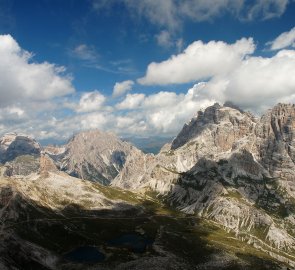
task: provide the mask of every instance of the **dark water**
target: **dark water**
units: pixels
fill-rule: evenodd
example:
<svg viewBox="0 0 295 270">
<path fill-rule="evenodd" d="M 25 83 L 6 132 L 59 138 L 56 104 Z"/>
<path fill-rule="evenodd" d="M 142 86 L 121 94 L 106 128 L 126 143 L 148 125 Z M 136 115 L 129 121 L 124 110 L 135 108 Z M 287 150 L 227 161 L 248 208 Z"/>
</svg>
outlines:
<svg viewBox="0 0 295 270">
<path fill-rule="evenodd" d="M 96 247 L 89 246 L 85 246 L 83 247 L 79 247 L 75 249 L 64 255 L 64 257 L 65 259 L 73 262 L 82 263 L 96 263 L 104 261 L 105 257 L 105 255 L 99 251 Z"/>
<path fill-rule="evenodd" d="M 147 247 L 153 243 L 153 240 L 145 237 L 139 234 L 124 234 L 117 238 L 108 241 L 108 244 L 111 246 L 117 247 L 126 248 L 135 253 L 141 253 L 145 252 Z"/>
</svg>

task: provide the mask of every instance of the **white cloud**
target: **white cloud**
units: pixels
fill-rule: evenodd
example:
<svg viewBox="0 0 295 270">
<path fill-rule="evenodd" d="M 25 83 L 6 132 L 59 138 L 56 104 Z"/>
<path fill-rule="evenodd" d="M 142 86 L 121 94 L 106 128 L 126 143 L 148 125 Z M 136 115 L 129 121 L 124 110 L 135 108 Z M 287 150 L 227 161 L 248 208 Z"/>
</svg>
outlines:
<svg viewBox="0 0 295 270">
<path fill-rule="evenodd" d="M 208 79 L 207 83 L 198 84 L 198 98 L 200 102 L 203 100 L 214 100 L 222 103 L 229 100 L 244 108 L 260 113 L 266 108 L 268 108 L 279 102 L 294 100 L 295 79 L 294 75 L 295 65 L 295 50 L 282 50 L 272 57 L 259 57 L 251 55 L 254 51 L 254 47 L 252 39 L 242 39 L 233 44 L 227 44 L 223 42 L 210 42 L 206 44 L 199 42 L 195 42 L 188 47 L 183 53 L 171 57 L 167 60 L 160 63 L 153 63 L 148 66 L 147 72 L 144 78 L 139 79 L 139 82 L 145 84 L 166 84 L 190 82 L 199 80 Z M 158 108 L 162 108 L 164 100 L 172 105 L 173 95 L 162 96 L 161 91 L 157 97 L 159 100 Z M 147 100 L 153 97 L 146 97 L 142 104 L 148 104 Z"/>
<path fill-rule="evenodd" d="M 100 13 L 103 9 L 109 11 L 113 4 L 124 4 L 132 15 L 137 18 L 145 18 L 152 24 L 172 30 L 177 30 L 181 29 L 183 22 L 188 19 L 195 21 L 211 21 L 223 15 L 231 15 L 242 21 L 244 20 L 249 21 L 258 19 L 261 20 L 265 20 L 281 16 L 285 11 L 289 1 L 287 0 L 233 0 L 181 0 L 160 0 L 156 1 L 152 0 L 99 0 L 93 0 L 93 8 Z"/>
<path fill-rule="evenodd" d="M 89 92 L 83 93 L 76 108 L 76 111 L 82 113 L 96 111 L 102 108 L 103 105 L 106 99 L 104 95 L 102 95 L 99 91 L 95 90 L 91 92 Z"/>
<path fill-rule="evenodd" d="M 265 111 L 265 109 L 273 106 L 279 102 L 294 102 L 295 98 L 294 90 L 295 88 L 295 77 L 293 76 L 295 68 L 295 50 L 285 50 L 279 52 L 274 56 L 269 58 L 257 57 L 252 56 L 246 59 L 237 67 L 230 72 L 222 76 L 216 76 L 214 77 L 206 83 L 199 84 L 195 87 L 199 88 L 198 95 L 199 100 L 213 99 L 218 102 L 222 103 L 230 100 L 242 108 L 259 114 Z"/>
<path fill-rule="evenodd" d="M 225 90 L 225 94 L 227 99 L 232 101 L 243 107 L 249 108 L 253 110 L 259 110 L 262 104 L 266 106 L 272 106 L 278 102 L 283 98 L 287 100 L 289 96 L 294 95 L 295 87 L 295 78 L 294 74 L 295 66 L 295 51 L 279 51 L 275 56 L 270 58 L 252 57 L 244 61 L 242 65 L 228 76 L 228 84 Z"/>
<path fill-rule="evenodd" d="M 85 117 L 81 118 L 81 130 L 96 129 L 103 129 L 107 122 L 111 120 L 109 117 L 106 117 L 105 113 L 89 113 L 91 114 L 87 114 Z M 79 119 L 78 117 L 77 119 Z"/>
<path fill-rule="evenodd" d="M 166 92 L 162 91 L 151 95 L 145 96 L 142 94 L 138 94 L 128 95 L 124 101 L 120 104 L 132 104 L 132 106 L 124 106 L 124 109 L 137 109 L 134 111 L 127 111 L 125 116 L 117 118 L 117 128 L 124 128 L 125 133 L 141 135 L 152 134 L 174 134 L 181 129 L 184 123 L 197 113 L 198 109 L 205 108 L 215 102 L 215 100 L 210 98 L 200 98 L 200 91 L 202 91 L 202 87 L 196 87 L 188 90 L 187 94 L 177 94 L 173 92 Z M 140 97 L 140 101 L 132 102 L 131 101 L 137 100 L 137 97 Z"/>
<path fill-rule="evenodd" d="M 161 134 L 174 135 L 180 130 L 184 123 L 197 113 L 197 111 L 217 102 L 233 101 L 244 109 L 249 109 L 259 113 L 279 102 L 295 102 L 295 79 L 294 75 L 295 65 L 295 50 L 282 50 L 272 57 L 253 56 L 254 44 L 252 39 L 242 39 L 232 44 L 215 41 L 205 43 L 198 41 L 193 43 L 181 53 L 161 63 L 155 64 L 156 69 L 151 73 L 147 72 L 145 78 L 146 82 L 162 84 L 186 82 L 204 79 L 208 82 L 198 83 L 185 93 L 178 93 L 166 91 L 159 91 L 153 94 L 129 93 L 119 102 L 110 109 L 108 99 L 98 91 L 84 92 L 77 101 L 77 95 L 65 95 L 74 92 L 73 87 L 68 91 L 61 92 L 55 91 L 47 98 L 42 93 L 31 87 L 33 82 L 27 81 L 31 88 L 24 88 L 19 92 L 14 92 L 14 99 L 0 87 L 1 94 L 0 109 L 0 122 L 1 132 L 15 131 L 29 134 L 42 139 L 54 138 L 59 139 L 65 139 L 78 131 L 97 128 L 105 131 L 110 130 L 122 135 L 157 135 Z M 61 76 L 61 69 L 47 63 L 33 63 L 31 54 L 20 49 L 12 38 L 8 36 L 8 41 L 0 43 L 0 55 L 5 63 L 0 62 L 0 82 L 10 80 L 11 88 L 8 88 L 11 93 L 24 84 L 16 84 L 27 76 L 22 73 L 35 71 L 34 80 L 44 78 L 39 76 L 39 67 L 50 65 L 54 77 L 71 82 L 65 77 Z M 119 94 L 128 91 L 124 87 L 119 90 Z M 62 109 L 71 108 L 70 112 Z M 15 82 L 11 79 L 13 73 Z M 40 86 L 45 85 L 43 80 Z"/>
<path fill-rule="evenodd" d="M 118 97 L 123 95 L 127 92 L 131 90 L 133 85 L 134 85 L 134 82 L 131 80 L 125 80 L 127 81 L 119 82 L 118 82 L 114 85 L 113 92 L 112 96 L 114 97 Z"/>
<path fill-rule="evenodd" d="M 62 75 L 66 68 L 54 65 L 47 62 L 39 63 L 33 62 L 32 54 L 20 48 L 17 42 L 9 35 L 0 35 L 0 82 L 1 80 L 0 89 L 0 96 L 1 94 L 0 106 L 6 106 L 7 104 L 11 104 L 21 100 L 23 102 L 26 100 L 46 100 L 62 96 L 73 93 L 75 91 L 71 83 L 71 77 Z"/>
<path fill-rule="evenodd" d="M 0 122 L 8 124 L 19 123 L 27 119 L 27 115 L 23 109 L 14 105 L 13 106 L 2 108 L 0 108 Z"/>
<path fill-rule="evenodd" d="M 184 42 L 182 38 L 175 38 L 175 34 L 172 33 L 166 30 L 162 30 L 161 32 L 155 35 L 155 39 L 156 39 L 158 45 L 161 47 L 168 49 L 172 48 L 176 48 L 177 52 L 179 53 L 183 48 L 183 46 Z"/>
<path fill-rule="evenodd" d="M 289 2 L 289 0 L 257 0 L 252 3 L 248 0 L 244 0 L 243 6 L 242 7 L 239 11 L 238 16 L 243 20 L 253 20 L 258 18 L 259 19 L 266 20 L 279 17 L 284 13 Z"/>
<path fill-rule="evenodd" d="M 153 24 L 169 28 L 174 30 L 179 28 L 180 24 L 181 24 L 179 16 L 177 14 L 177 6 L 175 0 L 160 0 L 156 1 L 152 0 L 140 0 L 142 1 L 134 0 L 123 0 L 123 1 L 132 13 L 137 15 L 139 18 L 143 17 L 150 21 Z"/>
<path fill-rule="evenodd" d="M 153 85 L 151 84 L 162 85 L 176 83 L 185 83 L 208 78 L 218 75 L 227 73 L 240 64 L 246 55 L 253 53 L 255 47 L 252 38 L 247 39 L 243 38 L 231 45 L 221 41 L 211 41 L 208 43 L 204 43 L 201 41 L 194 42 L 190 45 L 181 53 L 177 55 L 174 55 L 167 60 L 159 63 L 152 62 L 154 63 L 149 64 L 145 77 L 139 79 L 138 82 L 145 85 Z"/>
<path fill-rule="evenodd" d="M 88 61 L 92 62 L 97 60 L 98 56 L 98 55 L 94 48 L 91 47 L 85 44 L 80 44 L 73 49 L 72 54 L 76 57 L 82 60 Z"/>
<path fill-rule="evenodd" d="M 271 45 L 271 50 L 277 50 L 292 46 L 293 47 L 295 47 L 295 27 L 293 27 L 290 31 L 286 32 L 283 33 L 279 35 L 276 39 L 271 42 L 268 43 L 268 45 Z"/>
<path fill-rule="evenodd" d="M 127 94 L 126 98 L 115 107 L 120 110 L 131 109 L 135 109 L 139 107 L 144 100 L 145 99 L 145 95 L 143 94 Z"/>
<path fill-rule="evenodd" d="M 159 34 L 158 34 L 155 36 L 158 44 L 159 46 L 168 48 L 173 46 L 173 42 L 171 36 L 171 34 L 166 30 L 161 31 Z"/>
<path fill-rule="evenodd" d="M 177 39 L 176 44 L 177 51 L 178 53 L 183 50 L 184 44 L 184 40 L 182 38 L 178 38 L 180 39 Z"/>
</svg>

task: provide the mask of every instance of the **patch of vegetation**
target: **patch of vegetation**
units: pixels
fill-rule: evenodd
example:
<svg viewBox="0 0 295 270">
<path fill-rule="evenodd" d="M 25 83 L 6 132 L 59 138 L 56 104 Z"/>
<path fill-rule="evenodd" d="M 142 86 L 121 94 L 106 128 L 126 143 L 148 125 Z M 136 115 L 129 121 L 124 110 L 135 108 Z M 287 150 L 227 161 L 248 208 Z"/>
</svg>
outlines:
<svg viewBox="0 0 295 270">
<path fill-rule="evenodd" d="M 120 200 L 133 204 L 138 204 L 142 201 L 140 201 L 140 196 L 130 191 L 108 186 L 107 187 L 99 184 L 97 183 L 93 183 L 92 186 L 92 191 L 98 191 L 108 198 L 108 199 L 115 200 Z"/>
<path fill-rule="evenodd" d="M 142 254 L 134 254 L 129 249 L 118 247 L 113 247 L 108 244 L 110 240 L 125 234 L 141 231 L 144 236 L 155 241 L 156 245 L 165 252 L 173 254 L 187 263 L 193 270 L 196 265 L 210 261 L 212 255 L 221 254 L 225 256 L 233 255 L 247 263 L 251 269 L 276 269 L 277 265 L 270 256 L 235 238 L 233 234 L 226 232 L 209 221 L 200 220 L 192 215 L 187 215 L 176 210 L 163 203 L 166 198 L 148 189 L 144 196 L 139 196 L 129 192 L 103 186 L 95 183 L 88 186 L 92 189 L 101 192 L 109 198 L 122 199 L 128 198 L 132 202 L 140 206 L 143 212 L 122 212 L 116 213 L 112 210 L 90 211 L 75 205 L 70 205 L 61 213 L 30 203 L 23 209 L 24 202 L 20 202 L 21 215 L 17 223 L 11 223 L 11 229 L 15 229 L 19 236 L 34 243 L 52 251 L 60 256 L 80 246 L 96 246 L 106 254 L 106 260 L 99 264 L 111 268 L 119 263 L 133 260 L 135 256 L 162 256 L 156 248 L 150 247 Z M 238 260 L 228 264 L 228 269 L 243 269 Z"/>
<path fill-rule="evenodd" d="M 204 238 L 212 245 L 217 248 L 222 249 L 237 256 L 237 257 L 242 258 L 252 265 L 253 265 L 253 269 L 257 270 L 262 269 L 278 269 L 280 263 L 276 262 L 271 256 L 266 253 L 261 251 L 246 243 L 236 238 L 234 234 L 226 232 L 218 226 L 213 224 L 209 221 L 202 220 L 201 224 L 202 224 L 201 230 L 205 229 L 207 233 Z M 196 228 L 196 233 L 199 233 L 199 228 Z"/>
<path fill-rule="evenodd" d="M 231 189 L 227 189 L 227 193 L 228 192 L 225 196 L 224 194 L 223 196 L 231 198 L 234 198 L 238 200 L 242 200 L 243 198 L 243 197 L 237 190 Z"/>
</svg>

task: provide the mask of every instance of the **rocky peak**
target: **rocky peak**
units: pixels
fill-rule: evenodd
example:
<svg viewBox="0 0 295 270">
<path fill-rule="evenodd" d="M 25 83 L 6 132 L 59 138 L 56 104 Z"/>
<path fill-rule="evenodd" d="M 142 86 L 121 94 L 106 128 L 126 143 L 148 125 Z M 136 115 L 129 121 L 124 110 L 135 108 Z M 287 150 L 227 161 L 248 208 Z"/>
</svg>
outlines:
<svg viewBox="0 0 295 270">
<path fill-rule="evenodd" d="M 135 158 L 126 163 L 125 167 L 113 183 L 117 186 L 134 190 L 151 190 L 161 195 L 166 201 L 184 212 L 197 215 L 218 224 L 244 241 L 252 244 L 260 250 L 267 252 L 270 246 L 272 251 L 271 256 L 277 257 L 286 262 L 286 255 L 291 254 L 295 255 L 295 181 L 295 105 L 279 104 L 258 119 L 249 113 L 241 111 L 230 104 L 222 106 L 215 104 L 197 115 L 187 124 L 183 128 L 170 147 L 166 145 L 157 156 L 153 157 L 144 156 Z M 281 256 L 282 252 L 287 252 Z"/>
<path fill-rule="evenodd" d="M 183 128 L 175 139 L 173 140 L 171 148 L 174 150 L 182 146 L 191 141 L 202 134 L 209 129 L 215 132 L 216 142 L 218 145 L 218 142 L 223 143 L 222 140 L 229 140 L 225 136 L 233 137 L 235 138 L 243 136 L 248 132 L 253 129 L 253 125 L 255 121 L 255 117 L 248 113 L 245 113 L 231 104 L 232 103 L 225 103 L 229 106 L 221 106 L 217 103 L 203 110 L 205 112 L 199 111 L 197 116 L 191 119 L 191 121 L 187 124 L 185 124 Z M 231 143 L 234 140 L 230 139 Z M 232 147 L 229 144 L 228 147 Z"/>
<path fill-rule="evenodd" d="M 0 161 L 1 163 L 5 163 L 6 161 L 10 161 L 14 159 L 19 156 L 26 155 L 39 155 L 40 153 L 40 148 L 41 150 L 40 144 L 35 141 L 37 140 L 35 140 L 29 136 L 21 134 L 13 133 L 7 133 L 0 138 Z"/>
<path fill-rule="evenodd" d="M 295 105 L 285 104 L 278 104 L 278 105 L 274 107 L 271 111 L 271 124 L 276 140 L 282 140 L 287 142 L 291 142 L 295 137 Z"/>
<path fill-rule="evenodd" d="M 294 179 L 295 163 L 295 106 L 290 104 L 279 104 L 262 116 L 260 121 L 255 129 L 257 146 L 258 148 L 258 156 L 264 166 L 270 173 L 274 177 L 278 177 L 290 179 Z"/>
<path fill-rule="evenodd" d="M 46 148 L 45 151 L 56 163 L 59 168 L 64 171 L 73 176 L 94 181 L 97 181 L 103 184 L 108 185 L 117 175 L 122 168 L 128 155 L 136 148 L 126 142 L 122 141 L 112 133 L 103 132 L 96 130 L 92 130 L 90 131 L 86 131 L 75 135 L 65 146 L 60 148 L 61 149 Z"/>
</svg>

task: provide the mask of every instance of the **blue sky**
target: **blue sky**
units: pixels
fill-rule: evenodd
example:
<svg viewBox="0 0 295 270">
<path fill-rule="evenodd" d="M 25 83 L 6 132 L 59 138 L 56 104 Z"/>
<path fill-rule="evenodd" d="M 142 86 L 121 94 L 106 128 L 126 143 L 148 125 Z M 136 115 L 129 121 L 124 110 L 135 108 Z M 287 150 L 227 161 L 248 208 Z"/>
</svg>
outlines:
<svg viewBox="0 0 295 270">
<path fill-rule="evenodd" d="M 122 136 L 174 135 L 197 111 L 215 102 L 223 102 L 230 99 L 243 108 L 258 114 L 278 102 L 294 102 L 295 98 L 295 59 L 295 2 L 290 0 L 210 0 L 141 0 L 66 0 L 0 0 L 0 54 L 2 63 L 0 79 L 0 121 L 1 133 L 12 131 L 28 133 L 40 139 L 53 140 L 63 139 L 80 130 L 96 128 L 113 131 Z"/>
</svg>

